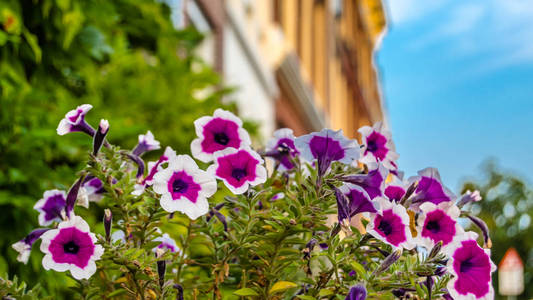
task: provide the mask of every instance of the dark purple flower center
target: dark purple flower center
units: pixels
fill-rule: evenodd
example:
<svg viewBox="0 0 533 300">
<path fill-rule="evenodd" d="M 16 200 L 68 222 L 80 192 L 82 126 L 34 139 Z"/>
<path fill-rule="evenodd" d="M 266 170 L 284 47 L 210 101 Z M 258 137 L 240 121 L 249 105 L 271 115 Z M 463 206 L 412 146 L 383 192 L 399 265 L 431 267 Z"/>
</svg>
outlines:
<svg viewBox="0 0 533 300">
<path fill-rule="evenodd" d="M 188 187 L 188 185 L 184 180 L 178 179 L 172 183 L 173 192 L 176 193 L 185 193 Z"/>
<path fill-rule="evenodd" d="M 214 134 L 214 139 L 216 143 L 223 145 L 227 145 L 229 142 L 229 138 L 226 133 L 222 132 L 219 132 Z"/>
<path fill-rule="evenodd" d="M 387 138 L 383 135 L 375 131 L 368 136 L 366 140 L 367 148 L 365 152 L 371 152 L 374 156 L 380 160 L 384 160 L 389 150 L 386 146 L 387 142 Z"/>
<path fill-rule="evenodd" d="M 392 227 L 390 223 L 386 221 L 382 220 L 381 221 L 379 225 L 378 224 L 378 229 L 386 235 L 390 235 L 392 232 Z"/>
<path fill-rule="evenodd" d="M 80 247 L 73 241 L 69 241 L 63 245 L 64 252 L 70 254 L 77 254 L 79 250 Z"/>
<path fill-rule="evenodd" d="M 463 261 L 462 261 L 460 265 L 460 272 L 463 273 L 468 272 L 473 266 L 473 264 L 470 259 L 468 259 Z"/>
<path fill-rule="evenodd" d="M 427 227 L 425 228 L 433 233 L 438 233 L 440 230 L 440 225 L 438 221 L 434 220 L 427 222 L 426 226 Z"/>
<path fill-rule="evenodd" d="M 238 181 L 239 181 L 247 175 L 246 169 L 236 168 L 232 170 L 231 175 L 232 177 Z"/>
<path fill-rule="evenodd" d="M 368 151 L 373 152 L 375 152 L 378 148 L 378 146 L 374 140 L 369 140 L 367 146 Z"/>
</svg>

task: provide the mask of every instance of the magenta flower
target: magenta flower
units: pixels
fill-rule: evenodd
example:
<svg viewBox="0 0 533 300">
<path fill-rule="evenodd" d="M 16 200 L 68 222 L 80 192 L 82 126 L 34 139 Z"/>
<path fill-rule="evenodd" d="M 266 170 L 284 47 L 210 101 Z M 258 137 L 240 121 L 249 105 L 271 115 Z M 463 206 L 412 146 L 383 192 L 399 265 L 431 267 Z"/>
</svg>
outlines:
<svg viewBox="0 0 533 300">
<path fill-rule="evenodd" d="M 138 143 L 132 151 L 132 154 L 136 156 L 141 156 L 146 152 L 147 152 L 160 149 L 160 142 L 156 140 L 150 130 L 149 129 L 145 135 L 142 134 L 138 136 Z"/>
<path fill-rule="evenodd" d="M 456 222 L 460 215 L 460 209 L 451 202 L 442 202 L 437 205 L 430 202 L 424 202 L 419 208 L 421 212 L 417 224 L 418 240 L 420 244 L 424 246 L 429 250 L 433 248 L 438 242 L 442 241 L 442 245 L 443 249 L 449 246 L 455 237 L 464 233 L 463 228 Z"/>
<path fill-rule="evenodd" d="M 160 203 L 164 210 L 171 212 L 179 211 L 185 214 L 191 219 L 195 219 L 207 213 L 209 209 L 209 205 L 207 198 L 211 197 L 217 190 L 217 184 L 215 178 L 210 174 L 200 169 L 194 160 L 189 155 L 179 155 L 170 160 L 167 168 L 156 173 L 153 179 L 153 188 L 155 192 L 161 195 Z"/>
<path fill-rule="evenodd" d="M 418 172 L 419 176 L 412 177 L 408 180 L 411 182 L 418 181 L 418 184 L 413 196 L 412 200 L 414 204 L 418 203 L 429 202 L 436 204 L 455 200 L 455 195 L 447 188 L 442 184 L 438 170 L 434 168 L 427 168 Z"/>
<path fill-rule="evenodd" d="M 380 197 L 375 200 L 380 206 L 380 212 L 376 213 L 370 213 L 371 217 L 366 229 L 368 233 L 369 233 L 376 238 L 396 248 L 412 249 L 415 245 L 409 228 L 410 220 L 406 210 L 403 206 L 391 202 L 386 199 Z"/>
<path fill-rule="evenodd" d="M 27 264 L 31 251 L 33 243 L 40 238 L 42 234 L 49 230 L 48 228 L 40 228 L 32 231 L 26 237 L 12 245 L 12 248 L 18 252 L 17 260 L 22 263 Z"/>
<path fill-rule="evenodd" d="M 286 128 L 276 130 L 273 134 L 273 138 L 270 139 L 267 144 L 265 156 L 270 157 L 276 160 L 280 163 L 279 168 L 281 171 L 286 170 L 291 170 L 294 166 L 292 161 L 291 163 L 291 159 L 296 157 L 301 153 L 296 149 L 295 142 L 295 138 L 292 129 Z"/>
<path fill-rule="evenodd" d="M 352 218 L 355 214 L 367 212 L 376 213 L 377 211 L 373 202 L 368 194 L 362 187 L 348 183 L 339 187 L 339 190 L 345 195 L 348 200 L 349 214 Z"/>
<path fill-rule="evenodd" d="M 63 272 L 69 270 L 72 275 L 75 279 L 87 279 L 93 275 L 96 271 L 96 266 L 95 261 L 99 260 L 104 251 L 102 245 L 96 245 L 96 238 L 94 234 L 90 232 L 88 224 L 79 216 L 73 216 L 71 219 L 60 223 L 57 229 L 53 229 L 48 231 L 41 236 L 41 244 L 40 249 L 45 255 L 42 262 L 45 269 L 48 270 L 52 269 L 56 271 Z"/>
<path fill-rule="evenodd" d="M 65 216 L 66 196 L 65 192 L 60 190 L 55 189 L 53 190 L 44 191 L 43 198 L 38 201 L 33 207 L 40 213 L 38 218 L 39 220 L 39 225 L 43 226 L 47 226 L 51 224 L 55 221 L 61 222 Z"/>
<path fill-rule="evenodd" d="M 265 167 L 263 166 L 264 162 L 260 155 L 248 147 L 246 147 L 238 150 L 233 148 L 229 148 L 215 153 L 214 164 L 208 167 L 207 171 L 223 181 L 227 188 L 231 190 L 235 194 L 241 194 L 247 191 L 249 186 L 255 186 L 265 182 L 267 177 L 267 173 Z"/>
<path fill-rule="evenodd" d="M 84 104 L 79 106 L 75 109 L 68 112 L 65 116 L 60 122 L 56 130 L 58 135 L 64 135 L 68 133 L 75 132 L 83 132 L 93 137 L 95 133 L 95 129 L 90 126 L 85 120 L 85 116 L 88 111 L 92 109 L 92 105 L 88 104 Z"/>
<path fill-rule="evenodd" d="M 336 131 L 329 129 L 323 129 L 322 131 L 313 133 L 298 137 L 295 142 L 297 148 L 301 153 L 302 157 L 306 160 L 310 162 L 317 160 L 319 176 L 322 176 L 328 169 L 333 161 L 337 161 L 349 165 L 359 158 L 360 154 L 359 146 L 356 141 L 345 138 L 343 134 L 342 130 Z"/>
<path fill-rule="evenodd" d="M 173 253 L 176 253 L 181 252 L 174 239 L 173 239 L 166 233 L 163 234 L 163 235 L 154 239 L 154 241 L 156 241 L 160 242 L 160 244 L 152 249 L 153 253 L 157 251 L 157 249 L 161 249 L 165 251 L 169 251 Z"/>
<path fill-rule="evenodd" d="M 239 149 L 250 145 L 251 141 L 248 132 L 242 126 L 242 121 L 232 113 L 221 109 L 217 109 L 212 116 L 205 116 L 198 119 L 194 122 L 195 127 L 198 138 L 192 141 L 191 146 L 191 154 L 197 159 L 203 162 L 213 161 L 215 152 L 229 148 Z"/>
<path fill-rule="evenodd" d="M 447 288 L 453 299 L 494 299 L 494 294 L 491 273 L 495 271 L 496 267 L 490 259 L 490 250 L 481 248 L 477 243 L 477 234 L 474 232 L 468 232 L 453 241 L 448 253 L 451 258 L 448 262 L 447 269 L 454 276 L 448 283 Z"/>
<path fill-rule="evenodd" d="M 378 122 L 373 127 L 365 126 L 358 130 L 362 136 L 362 157 L 360 161 L 366 164 L 374 162 L 383 164 L 388 170 L 396 170 L 397 166 L 395 162 L 399 156 L 396 152 L 393 151 L 394 146 L 393 145 L 390 132 L 384 129 L 382 123 Z"/>
<path fill-rule="evenodd" d="M 360 186 L 367 192 L 371 199 L 378 197 L 383 195 L 385 180 L 387 177 L 388 170 L 380 164 L 371 163 L 368 166 L 370 170 L 369 170 L 368 174 L 360 174 L 344 176 L 340 178 L 340 180 L 349 183 Z"/>
<path fill-rule="evenodd" d="M 398 177 L 394 175 L 392 175 L 392 179 L 389 183 L 385 185 L 384 194 L 390 201 L 393 201 L 397 203 L 402 199 L 405 194 L 407 190 L 407 183 L 402 180 Z"/>
</svg>

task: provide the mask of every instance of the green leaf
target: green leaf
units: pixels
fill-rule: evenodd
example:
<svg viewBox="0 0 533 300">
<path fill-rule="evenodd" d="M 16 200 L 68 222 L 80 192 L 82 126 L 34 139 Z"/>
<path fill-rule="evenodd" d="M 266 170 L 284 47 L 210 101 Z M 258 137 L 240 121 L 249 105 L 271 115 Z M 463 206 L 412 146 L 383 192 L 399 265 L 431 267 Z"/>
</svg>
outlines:
<svg viewBox="0 0 533 300">
<path fill-rule="evenodd" d="M 320 290 L 318 295 L 321 297 L 332 295 L 335 293 L 331 290 L 327 289 L 322 289 Z"/>
<path fill-rule="evenodd" d="M 287 281 L 278 281 L 272 286 L 269 292 L 269 294 L 273 294 L 279 292 L 292 288 L 299 286 L 295 283 Z"/>
<path fill-rule="evenodd" d="M 316 300 L 316 298 L 311 296 L 305 295 L 299 295 L 297 296 L 299 299 L 306 300 Z"/>
<path fill-rule="evenodd" d="M 250 288 L 243 288 L 238 290 L 237 290 L 232 293 L 239 296 L 259 296 L 259 294 L 254 290 Z"/>
</svg>

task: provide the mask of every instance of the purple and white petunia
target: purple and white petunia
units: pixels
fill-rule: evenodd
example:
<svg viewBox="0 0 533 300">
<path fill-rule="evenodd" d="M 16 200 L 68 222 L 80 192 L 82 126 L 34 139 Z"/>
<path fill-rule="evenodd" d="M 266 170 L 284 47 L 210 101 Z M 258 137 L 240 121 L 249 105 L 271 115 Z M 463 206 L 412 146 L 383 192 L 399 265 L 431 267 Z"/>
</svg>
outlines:
<svg viewBox="0 0 533 300">
<path fill-rule="evenodd" d="M 451 202 L 442 202 L 437 205 L 430 202 L 426 202 L 419 206 L 420 212 L 420 216 L 417 222 L 418 243 L 424 246 L 429 250 L 433 248 L 438 242 L 442 241 L 442 248 L 445 249 L 451 244 L 455 237 L 464 233 L 464 231 L 457 221 L 460 215 L 460 211 L 458 207 Z"/>
<path fill-rule="evenodd" d="M 25 264 L 27 263 L 30 255 L 32 246 L 34 242 L 38 240 L 45 232 L 49 230 L 48 228 L 38 228 L 29 233 L 26 237 L 12 245 L 12 248 L 18 252 L 17 260 Z"/>
<path fill-rule="evenodd" d="M 152 249 L 154 253 L 158 250 L 156 249 L 161 249 L 165 251 L 169 251 L 173 253 L 181 252 L 180 248 L 177 245 L 174 239 L 173 239 L 166 233 L 163 234 L 163 235 L 154 239 L 154 241 L 160 242 L 160 244 Z"/>
<path fill-rule="evenodd" d="M 442 202 L 455 201 L 455 196 L 448 188 L 444 186 L 441 180 L 438 170 L 434 168 L 427 168 L 418 172 L 418 176 L 416 176 L 409 178 L 409 182 L 419 181 L 411 201 L 415 204 L 427 202 L 431 202 L 435 204 L 438 204 Z"/>
<path fill-rule="evenodd" d="M 235 194 L 241 194 L 247 191 L 249 186 L 255 186 L 265 182 L 267 177 L 267 173 L 265 167 L 263 166 L 264 162 L 260 155 L 248 147 L 240 149 L 228 148 L 224 150 L 216 152 L 215 155 L 214 164 L 208 167 L 207 171 L 223 181 L 227 188 L 231 190 Z"/>
<path fill-rule="evenodd" d="M 371 199 L 367 192 L 361 187 L 350 183 L 347 183 L 338 188 L 345 195 L 348 200 L 348 204 L 350 216 L 351 217 L 359 213 L 369 212 L 370 213 L 376 213 L 377 211 L 374 203 Z"/>
<path fill-rule="evenodd" d="M 43 226 L 47 226 L 51 224 L 55 221 L 61 222 L 65 216 L 66 196 L 66 192 L 59 190 L 55 189 L 53 190 L 49 190 L 44 192 L 43 197 L 34 205 L 34 209 L 40 213 L 38 218 L 39 220 L 39 225 Z"/>
<path fill-rule="evenodd" d="M 198 138 L 192 141 L 191 146 L 191 154 L 197 159 L 203 162 L 213 161 L 215 152 L 229 148 L 233 148 L 237 149 L 249 146 L 251 142 L 248 132 L 242 126 L 242 121 L 232 113 L 228 111 L 220 109 L 216 109 L 213 116 L 204 116 L 194 121 L 195 128 Z"/>
<path fill-rule="evenodd" d="M 59 224 L 57 229 L 53 229 L 46 232 L 41 236 L 41 241 L 40 249 L 45 255 L 42 262 L 45 269 L 48 270 L 52 269 L 56 271 L 63 272 L 69 270 L 72 275 L 75 279 L 87 279 L 93 275 L 96 271 L 96 266 L 95 261 L 99 260 L 104 251 L 102 245 L 96 245 L 97 240 L 94 234 L 90 232 L 87 222 L 78 216 L 73 216 L 72 218 Z"/>
<path fill-rule="evenodd" d="M 95 129 L 90 126 L 85 120 L 85 116 L 88 111 L 92 109 L 92 105 L 88 104 L 84 104 L 79 106 L 75 109 L 68 112 L 65 116 L 60 122 L 56 130 L 58 135 L 64 135 L 68 133 L 75 132 L 83 132 L 93 137 L 95 133 Z"/>
<path fill-rule="evenodd" d="M 341 177 L 340 180 L 349 183 L 360 186 L 367 192 L 371 199 L 381 196 L 383 196 L 383 192 L 385 185 L 385 181 L 387 177 L 388 170 L 380 164 L 371 163 L 368 165 L 369 169 L 368 174 L 363 174 L 349 175 Z"/>
<path fill-rule="evenodd" d="M 102 182 L 99 178 L 92 176 L 87 176 L 84 180 L 84 182 L 80 188 L 78 195 L 78 200 L 77 204 L 81 206 L 88 207 L 89 202 L 99 202 L 103 197 L 105 190 Z"/>
<path fill-rule="evenodd" d="M 373 127 L 367 126 L 362 127 L 358 130 L 362 136 L 362 150 L 361 148 L 362 155 L 361 162 L 366 164 L 374 162 L 381 163 L 389 170 L 396 170 L 397 166 L 395 163 L 399 156 L 396 152 L 393 151 L 393 145 L 390 132 L 384 129 L 382 123 L 378 122 Z"/>
<path fill-rule="evenodd" d="M 454 277 L 448 282 L 447 289 L 453 299 L 494 299 L 494 292 L 492 284 L 492 272 L 496 271 L 496 266 L 490 259 L 490 250 L 481 248 L 477 242 L 477 234 L 474 232 L 467 232 L 454 240 L 450 248 L 447 252 L 451 259 L 448 262 L 447 269 Z"/>
<path fill-rule="evenodd" d="M 147 152 L 160 149 L 160 142 L 156 140 L 150 130 L 148 130 L 146 134 L 142 134 L 138 136 L 138 143 L 132 151 L 132 154 L 136 156 L 141 156 L 146 152 Z"/>
<path fill-rule="evenodd" d="M 279 162 L 279 168 L 281 171 L 286 170 L 290 170 L 295 166 L 291 160 L 291 159 L 296 157 L 301 153 L 296 149 L 295 142 L 295 138 L 292 129 L 286 128 L 276 130 L 273 134 L 273 137 L 267 143 L 266 151 L 265 156 L 270 157 L 274 159 Z"/>
<path fill-rule="evenodd" d="M 402 199 L 405 194 L 407 190 L 407 183 L 402 180 L 398 177 L 394 175 L 389 175 L 392 176 L 392 180 L 387 184 L 386 185 L 384 191 L 384 195 L 391 201 L 393 201 L 397 203 Z"/>
<path fill-rule="evenodd" d="M 380 212 L 370 214 L 370 222 L 367 224 L 366 231 L 376 238 L 396 248 L 412 249 L 415 245 L 409 227 L 410 219 L 405 208 L 401 205 L 395 204 L 384 198 L 380 197 L 374 200 L 379 204 Z"/>
<path fill-rule="evenodd" d="M 153 188 L 155 192 L 161 195 L 160 203 L 163 209 L 169 212 L 179 211 L 185 214 L 193 220 L 207 213 L 209 209 L 209 205 L 207 198 L 211 197 L 217 190 L 217 184 L 215 178 L 210 174 L 200 169 L 194 160 L 189 155 L 178 155 L 170 160 L 167 168 L 156 173 L 153 178 Z"/>
<path fill-rule="evenodd" d="M 317 162 L 319 176 L 322 176 L 329 168 L 332 162 L 337 161 L 349 165 L 359 158 L 360 154 L 359 146 L 356 141 L 348 139 L 344 136 L 342 130 L 336 131 L 329 129 L 324 129 L 319 132 L 313 132 L 313 133 L 298 137 L 295 142 L 297 149 L 301 152 L 301 156 L 306 160 L 310 162 L 316 160 Z"/>
<path fill-rule="evenodd" d="M 156 173 L 164 169 L 165 164 L 176 157 L 176 153 L 169 145 L 165 149 L 164 154 L 160 156 L 160 158 L 156 161 L 148 162 L 148 173 L 147 175 L 140 184 L 136 184 L 134 191 L 131 193 L 138 196 L 142 194 L 147 186 L 151 186 L 154 177 Z"/>
</svg>

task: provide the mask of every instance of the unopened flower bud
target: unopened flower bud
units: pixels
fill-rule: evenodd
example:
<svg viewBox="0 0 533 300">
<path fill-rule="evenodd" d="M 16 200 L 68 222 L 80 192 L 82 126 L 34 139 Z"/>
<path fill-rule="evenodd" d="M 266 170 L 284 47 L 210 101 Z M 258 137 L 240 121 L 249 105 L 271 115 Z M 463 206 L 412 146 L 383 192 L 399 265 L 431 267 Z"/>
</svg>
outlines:
<svg viewBox="0 0 533 300">
<path fill-rule="evenodd" d="M 105 232 L 107 242 L 110 242 L 111 238 L 111 234 L 112 220 L 112 214 L 110 210 L 109 209 L 105 209 L 104 212 L 104 221 L 103 219 Z"/>
<path fill-rule="evenodd" d="M 441 277 L 439 276 L 444 276 L 442 275 L 446 274 L 447 270 L 446 267 L 438 267 L 435 272 L 435 275 Z"/>
<path fill-rule="evenodd" d="M 179 284 L 174 284 L 173 286 L 177 291 L 177 295 L 176 300 L 184 300 L 183 289 L 183 287 Z"/>
<path fill-rule="evenodd" d="M 99 124 L 98 130 L 96 132 L 93 139 L 93 155 L 97 155 L 102 145 L 109 130 L 109 123 L 106 119 L 102 119 Z"/>
<path fill-rule="evenodd" d="M 158 273 L 159 281 L 160 288 L 162 288 L 164 284 L 164 278 L 166 270 L 166 262 L 163 258 L 163 260 L 158 260 L 157 263 L 157 269 Z M 165 250 L 158 248 L 156 251 L 156 257 L 160 257 L 165 254 Z"/>
<path fill-rule="evenodd" d="M 468 214 L 468 218 L 481 230 L 484 240 L 484 248 L 489 248 L 489 250 L 492 246 L 492 242 L 489 235 L 489 231 L 488 227 L 484 221 L 479 218 L 476 217 Z"/>
<path fill-rule="evenodd" d="M 380 274 L 385 271 L 400 258 L 402 254 L 402 249 L 398 249 L 394 251 L 387 257 L 385 259 L 378 268 L 374 270 L 373 274 L 371 275 L 376 276 Z"/>
<path fill-rule="evenodd" d="M 428 256 L 428 260 L 429 259 L 436 257 L 439 253 L 442 247 L 443 242 L 441 241 L 439 241 L 439 242 L 435 244 L 433 248 L 431 250 Z"/>
<path fill-rule="evenodd" d="M 65 213 L 67 218 L 70 218 L 78 197 L 78 193 L 81 185 L 84 179 L 85 175 L 82 175 L 72 186 L 69 190 L 67 195 L 65 209 Z"/>
<path fill-rule="evenodd" d="M 469 189 L 461 198 L 458 202 L 457 205 L 460 209 L 461 208 L 465 205 L 471 202 L 477 202 L 482 200 L 482 198 L 479 191 L 477 190 L 476 190 L 473 192 L 472 193 Z"/>
</svg>

